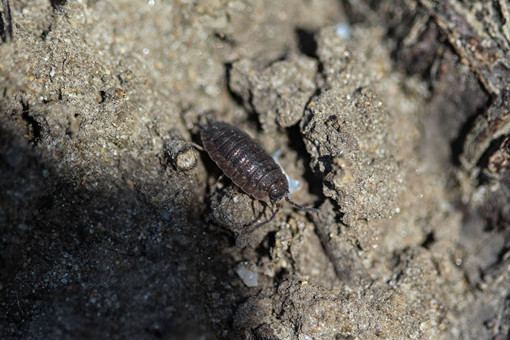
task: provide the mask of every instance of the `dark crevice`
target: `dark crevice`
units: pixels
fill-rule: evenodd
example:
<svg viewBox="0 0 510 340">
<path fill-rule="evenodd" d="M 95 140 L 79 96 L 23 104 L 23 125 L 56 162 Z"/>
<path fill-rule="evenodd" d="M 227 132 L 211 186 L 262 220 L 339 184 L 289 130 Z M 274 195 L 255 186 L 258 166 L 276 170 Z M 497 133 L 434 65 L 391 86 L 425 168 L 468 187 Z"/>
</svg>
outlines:
<svg viewBox="0 0 510 340">
<path fill-rule="evenodd" d="M 50 0 L 50 2 L 53 8 L 55 9 L 59 9 L 67 3 L 67 0 Z"/>
<path fill-rule="evenodd" d="M 462 125 L 459 130 L 457 137 L 450 143 L 451 153 L 451 159 L 452 163 L 456 166 L 461 166 L 460 159 L 464 151 L 464 146 L 466 139 L 468 135 L 471 131 L 478 116 L 483 115 L 491 104 L 489 101 L 487 104 L 479 108 L 472 116 L 468 117 L 466 121 Z"/>
<path fill-rule="evenodd" d="M 484 230 L 486 232 L 496 232 L 500 233 L 510 228 L 510 222 L 508 218 L 502 210 L 501 206 L 493 202 L 487 201 L 481 210 L 482 215 L 486 222 Z"/>
<path fill-rule="evenodd" d="M 235 102 L 238 106 L 243 106 L 244 102 L 243 98 L 239 95 L 230 87 L 231 81 L 231 75 L 233 66 L 232 63 L 227 63 L 223 66 L 225 67 L 226 83 L 227 90 L 230 96 Z"/>
<path fill-rule="evenodd" d="M 498 18 L 498 22 L 502 22 L 503 23 L 507 21 L 507 19 L 504 14 L 504 10 L 502 9 L 500 4 L 496 1 L 491 2 L 491 4 L 493 7 L 493 12 Z M 481 17 L 483 14 L 479 12 L 478 14 L 477 12 L 477 17 Z M 477 18 L 481 21 L 483 19 L 481 18 Z"/>
<path fill-rule="evenodd" d="M 323 198 L 322 187 L 322 181 L 320 177 L 315 174 L 309 166 L 310 162 L 310 156 L 307 151 L 298 125 L 295 125 L 287 129 L 287 134 L 290 148 L 294 150 L 297 153 L 298 157 L 302 159 L 305 166 L 305 171 L 303 175 L 303 179 L 308 183 L 310 193 L 320 198 L 322 203 Z"/>
<path fill-rule="evenodd" d="M 43 30 L 43 31 L 40 36 L 43 41 L 45 41 L 47 38 L 49 34 L 52 30 L 52 25 L 50 24 L 47 29 Z"/>
<path fill-rule="evenodd" d="M 504 236 L 506 241 L 502 248 L 497 252 L 495 260 L 483 268 L 480 268 L 480 277 L 496 277 L 501 275 L 501 270 L 507 266 L 510 261 L 510 247 L 509 242 L 508 235 Z"/>
<path fill-rule="evenodd" d="M 312 58 L 317 59 L 317 42 L 315 38 L 315 34 L 316 32 L 308 30 L 301 28 L 296 28 L 295 33 L 297 38 L 299 50 L 304 54 Z"/>
<path fill-rule="evenodd" d="M 0 12 L 0 36 L 3 44 L 9 41 L 12 41 L 13 37 L 13 28 L 11 12 L 9 2 L 8 0 L 2 0 L 2 2 L 3 12 Z"/>
<path fill-rule="evenodd" d="M 214 37 L 220 41 L 223 42 L 231 47 L 235 47 L 238 45 L 236 41 L 231 38 L 230 36 L 225 34 L 221 32 L 214 32 Z"/>
<path fill-rule="evenodd" d="M 262 241 L 256 248 L 255 250 L 260 257 L 268 256 L 269 258 L 270 254 L 270 250 L 274 248 L 275 247 L 276 239 L 276 231 L 271 231 L 266 234 L 266 235 Z"/>
<path fill-rule="evenodd" d="M 27 124 L 27 129 L 25 137 L 28 142 L 35 144 L 39 141 L 41 134 L 41 128 L 39 124 L 30 114 L 29 104 L 23 103 L 22 104 L 23 109 L 22 114 L 22 118 Z"/>
<path fill-rule="evenodd" d="M 277 270 L 274 275 L 274 282 L 283 282 L 287 280 L 289 276 L 289 272 L 288 269 L 284 268 L 280 268 L 282 269 Z"/>
<path fill-rule="evenodd" d="M 106 91 L 102 90 L 100 92 L 100 101 L 98 102 L 103 103 L 106 101 L 107 97 Z"/>
<path fill-rule="evenodd" d="M 295 31 L 297 37 L 298 43 L 298 47 L 300 52 L 311 58 L 315 59 L 317 62 L 317 74 L 322 75 L 324 67 L 323 64 L 319 58 L 317 52 L 318 46 L 316 36 L 317 32 L 298 28 Z M 320 88 L 318 85 L 316 92 L 311 96 L 309 101 L 314 97 L 319 94 Z"/>
<path fill-rule="evenodd" d="M 421 246 L 426 249 L 430 249 L 430 247 L 434 244 L 436 240 L 435 237 L 434 232 L 429 232 L 431 233 L 426 234 L 426 238 L 425 239 L 422 243 Z"/>
<path fill-rule="evenodd" d="M 510 246 L 508 243 L 508 238 L 507 241 L 507 245 L 502 248 L 498 253 L 496 262 L 494 263 L 494 267 L 499 268 L 501 268 L 501 264 L 503 264 L 508 261 L 509 261 L 510 255 Z"/>
<path fill-rule="evenodd" d="M 484 170 L 488 168 L 489 162 L 490 157 L 499 149 L 504 139 L 509 137 L 508 135 L 504 135 L 491 141 L 490 145 L 486 149 L 478 161 L 476 165 L 478 168 Z M 480 171 L 478 178 L 478 185 L 483 185 L 488 183 L 491 179 L 485 171 Z"/>
</svg>

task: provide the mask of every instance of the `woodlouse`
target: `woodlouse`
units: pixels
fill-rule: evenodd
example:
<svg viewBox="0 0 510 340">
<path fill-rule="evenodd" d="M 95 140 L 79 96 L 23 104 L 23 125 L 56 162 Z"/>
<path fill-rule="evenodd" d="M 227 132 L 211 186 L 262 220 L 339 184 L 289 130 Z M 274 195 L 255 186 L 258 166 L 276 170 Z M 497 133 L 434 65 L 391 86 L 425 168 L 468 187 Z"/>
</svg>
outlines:
<svg viewBox="0 0 510 340">
<path fill-rule="evenodd" d="M 286 176 L 271 155 L 259 144 L 244 132 L 234 126 L 226 123 L 209 120 L 207 125 L 202 126 L 201 133 L 201 138 L 204 149 L 223 172 L 236 185 L 246 193 L 259 200 L 274 204 L 276 208 L 269 220 L 255 226 L 252 230 L 272 221 L 280 209 L 279 201 L 284 199 L 300 210 L 318 212 L 317 209 L 304 207 L 290 200 L 288 196 L 289 190 L 289 184 Z"/>
</svg>

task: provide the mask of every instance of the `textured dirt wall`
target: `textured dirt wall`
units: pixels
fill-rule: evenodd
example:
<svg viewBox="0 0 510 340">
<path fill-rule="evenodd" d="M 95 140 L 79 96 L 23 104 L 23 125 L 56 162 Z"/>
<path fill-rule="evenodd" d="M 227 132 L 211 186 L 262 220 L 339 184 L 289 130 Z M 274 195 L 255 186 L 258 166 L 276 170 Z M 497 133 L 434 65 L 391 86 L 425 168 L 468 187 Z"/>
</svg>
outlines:
<svg viewBox="0 0 510 340">
<path fill-rule="evenodd" d="M 0 338 L 335 339 L 506 338 L 509 334 L 510 231 L 508 173 L 510 154 L 508 124 L 508 10 L 502 2 L 468 6 L 452 0 L 439 5 L 429 1 L 180 1 L 10 1 L 12 36 L 7 1 L 2 9 L 0 64 Z M 275 220 L 250 233 L 251 226 L 272 216 L 269 208 L 232 185 L 204 152 L 198 151 L 200 122 L 209 115 L 245 130 L 273 154 L 300 189 L 291 195 L 294 202 L 319 209 L 319 214 L 298 211 L 285 202 Z"/>
</svg>

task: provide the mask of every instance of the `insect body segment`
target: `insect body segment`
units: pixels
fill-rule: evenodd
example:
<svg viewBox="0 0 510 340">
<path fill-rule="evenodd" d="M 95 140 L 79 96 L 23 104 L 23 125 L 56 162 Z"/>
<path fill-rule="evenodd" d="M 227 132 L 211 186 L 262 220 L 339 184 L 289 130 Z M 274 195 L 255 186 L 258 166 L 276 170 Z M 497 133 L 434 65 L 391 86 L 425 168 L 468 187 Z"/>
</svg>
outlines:
<svg viewBox="0 0 510 340">
<path fill-rule="evenodd" d="M 256 226 L 255 229 L 273 220 L 279 210 L 280 206 L 278 202 L 284 198 L 294 206 L 302 210 L 317 211 L 312 208 L 304 208 L 288 199 L 289 185 L 287 179 L 281 168 L 269 154 L 255 141 L 243 131 L 227 123 L 210 121 L 201 131 L 201 138 L 204 148 L 212 159 L 225 174 L 229 178 L 246 193 L 257 199 L 275 204 L 276 209 L 270 219 Z"/>
<path fill-rule="evenodd" d="M 269 154 L 256 142 L 245 133 L 235 127 L 225 123 L 212 123 L 200 132 L 203 145 L 205 149 L 213 160 L 224 173 L 228 177 L 239 187 L 248 194 L 259 200 L 270 201 L 274 202 L 282 199 L 288 190 L 288 185 L 285 177 L 280 168 Z M 274 194 L 270 197 L 270 193 Z"/>
</svg>

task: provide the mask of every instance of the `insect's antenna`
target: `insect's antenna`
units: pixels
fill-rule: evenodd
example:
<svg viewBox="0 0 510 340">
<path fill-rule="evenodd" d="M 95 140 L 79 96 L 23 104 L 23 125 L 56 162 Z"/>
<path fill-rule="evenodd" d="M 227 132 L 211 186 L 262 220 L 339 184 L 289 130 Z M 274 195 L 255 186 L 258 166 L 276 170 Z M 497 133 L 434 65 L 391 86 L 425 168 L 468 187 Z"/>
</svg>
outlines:
<svg viewBox="0 0 510 340">
<path fill-rule="evenodd" d="M 313 212 L 317 214 L 319 214 L 319 210 L 314 208 L 308 207 L 304 207 L 290 200 L 290 199 L 288 196 L 288 194 L 285 194 L 285 200 L 295 207 L 300 210 Z"/>
<path fill-rule="evenodd" d="M 248 233 L 252 233 L 253 232 L 260 227 L 272 221 L 275 217 L 276 216 L 280 209 L 280 204 L 278 203 L 276 203 L 276 208 L 269 220 L 267 220 L 255 226 L 250 230 L 249 229 Z"/>
</svg>

